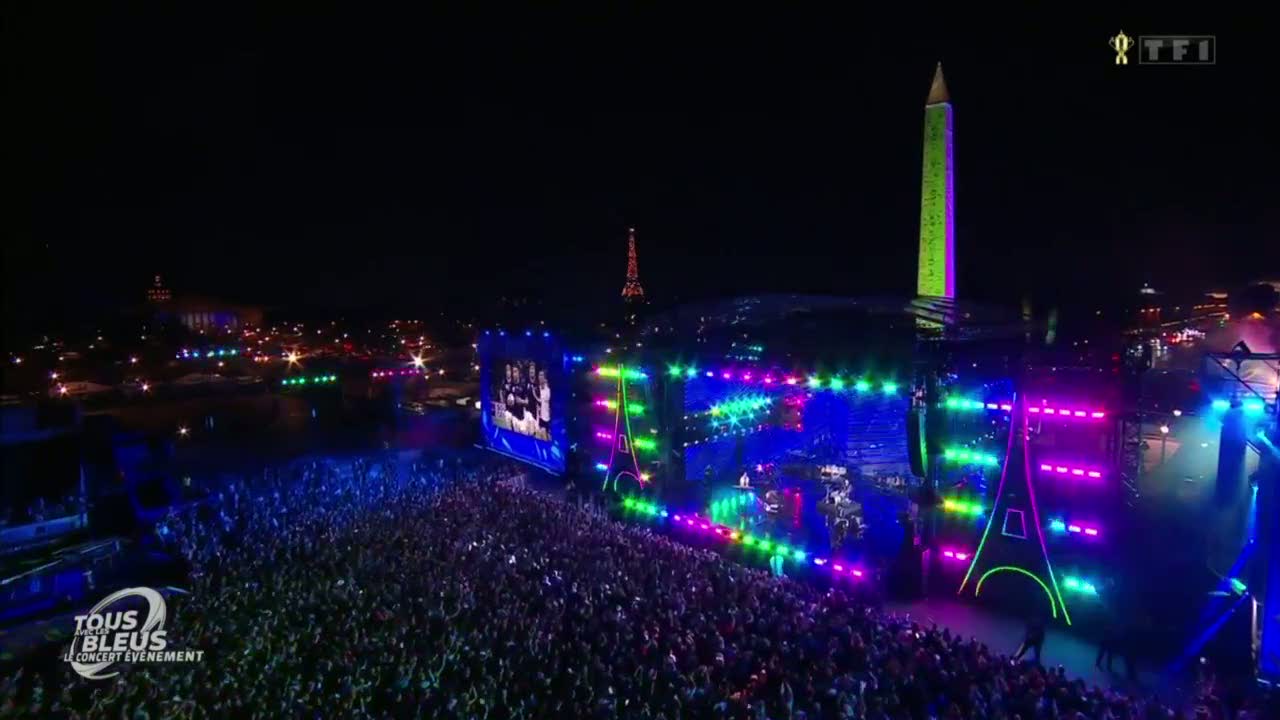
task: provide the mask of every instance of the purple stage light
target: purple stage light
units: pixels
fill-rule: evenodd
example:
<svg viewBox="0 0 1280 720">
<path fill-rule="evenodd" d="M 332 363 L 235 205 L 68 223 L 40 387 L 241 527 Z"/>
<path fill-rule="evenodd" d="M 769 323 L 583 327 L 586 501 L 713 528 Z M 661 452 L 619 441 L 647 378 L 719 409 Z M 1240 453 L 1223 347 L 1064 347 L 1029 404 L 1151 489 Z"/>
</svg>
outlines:
<svg viewBox="0 0 1280 720">
<path fill-rule="evenodd" d="M 1097 479 L 1102 477 L 1102 472 L 1098 470 L 1094 470 L 1086 468 L 1076 468 L 1064 465 L 1045 463 L 1040 463 L 1039 468 L 1042 472 L 1046 472 L 1077 477 L 1084 477 Z"/>
<path fill-rule="evenodd" d="M 1100 419 L 1105 418 L 1106 414 L 1103 410 L 1091 410 L 1068 408 L 1062 408 L 1035 406 L 1028 407 L 1029 412 L 1060 417 L 1086 419 Z"/>
</svg>

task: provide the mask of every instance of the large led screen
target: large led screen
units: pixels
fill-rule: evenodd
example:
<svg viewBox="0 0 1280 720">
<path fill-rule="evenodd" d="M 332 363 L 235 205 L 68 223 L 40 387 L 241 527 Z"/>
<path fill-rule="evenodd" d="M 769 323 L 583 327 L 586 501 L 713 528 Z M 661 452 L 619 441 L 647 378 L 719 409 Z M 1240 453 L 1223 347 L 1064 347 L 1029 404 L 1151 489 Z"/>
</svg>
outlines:
<svg viewBox="0 0 1280 720">
<path fill-rule="evenodd" d="M 563 472 L 565 467 L 565 430 L 562 408 L 562 399 L 567 379 L 560 347 L 547 333 L 512 334 L 489 331 L 480 342 L 482 424 L 486 445 L 491 449 L 557 473 Z"/>
</svg>

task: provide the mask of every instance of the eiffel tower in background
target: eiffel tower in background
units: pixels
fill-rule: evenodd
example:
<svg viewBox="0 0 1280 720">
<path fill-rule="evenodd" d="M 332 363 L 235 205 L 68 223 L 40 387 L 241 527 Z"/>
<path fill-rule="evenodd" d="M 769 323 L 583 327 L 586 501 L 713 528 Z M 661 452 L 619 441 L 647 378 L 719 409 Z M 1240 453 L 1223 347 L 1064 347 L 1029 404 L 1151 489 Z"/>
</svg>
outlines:
<svg viewBox="0 0 1280 720">
<path fill-rule="evenodd" d="M 625 308 L 624 312 L 626 324 L 635 327 L 638 321 L 638 314 L 641 308 L 645 303 L 645 294 L 638 277 L 638 265 L 635 234 L 635 230 L 632 226 L 628 231 L 628 254 L 626 278 L 621 294 Z"/>
<path fill-rule="evenodd" d="M 638 304 L 644 301 L 644 292 L 638 278 L 638 266 L 635 233 L 635 229 L 632 227 L 628 229 L 629 234 L 628 243 L 628 257 L 625 283 L 621 293 L 625 302 L 629 304 Z"/>
</svg>

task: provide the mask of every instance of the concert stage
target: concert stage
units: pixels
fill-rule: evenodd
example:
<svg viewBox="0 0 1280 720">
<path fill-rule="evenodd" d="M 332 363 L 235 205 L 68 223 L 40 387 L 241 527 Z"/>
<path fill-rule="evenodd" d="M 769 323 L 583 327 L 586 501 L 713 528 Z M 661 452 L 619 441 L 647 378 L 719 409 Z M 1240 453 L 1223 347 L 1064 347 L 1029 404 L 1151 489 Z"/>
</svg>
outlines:
<svg viewBox="0 0 1280 720">
<path fill-rule="evenodd" d="M 534 462 L 547 469 L 563 458 L 565 476 L 586 490 L 634 504 L 622 514 L 636 521 L 666 523 L 672 532 L 702 544 L 720 529 L 722 546 L 750 534 L 755 550 L 734 556 L 766 566 L 775 553 L 760 554 L 758 540 L 805 556 L 811 576 L 815 558 L 859 568 L 880 590 L 904 601 L 944 597 L 1021 617 L 1035 613 L 1085 639 L 1128 619 L 1165 630 L 1154 637 L 1156 656 L 1220 655 L 1224 665 L 1249 655 L 1261 632 L 1265 560 L 1273 556 L 1267 521 L 1276 508 L 1266 480 L 1255 494 L 1266 445 L 1259 434 L 1275 426 L 1274 387 L 1235 387 L 1229 374 L 1204 373 L 1178 381 L 1176 395 L 1144 381 L 1141 352 L 1105 353 L 1086 365 L 1059 364 L 1045 351 L 1027 351 L 1023 325 L 983 321 L 981 309 L 952 305 L 967 320 L 930 325 L 914 305 L 805 298 L 746 299 L 684 309 L 653 319 L 641 348 L 551 342 L 527 334 L 482 360 L 482 367 L 534 366 L 554 387 L 550 441 L 525 441 Z M 743 514 L 729 499 L 744 473 L 760 504 L 772 489 L 777 513 Z M 849 481 L 847 510 L 836 512 L 822 469 L 841 472 Z M 516 446 L 504 429 L 490 443 Z M 833 523 L 842 512 L 851 518 L 847 530 Z M 1240 617 L 1259 618 L 1242 631 Z"/>
</svg>

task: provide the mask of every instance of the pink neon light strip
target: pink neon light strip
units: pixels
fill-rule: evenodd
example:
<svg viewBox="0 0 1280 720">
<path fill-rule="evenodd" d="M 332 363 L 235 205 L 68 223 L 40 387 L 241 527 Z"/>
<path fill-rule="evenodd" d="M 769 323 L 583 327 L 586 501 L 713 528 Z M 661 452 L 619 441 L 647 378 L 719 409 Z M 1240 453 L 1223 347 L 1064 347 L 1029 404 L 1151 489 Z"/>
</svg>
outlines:
<svg viewBox="0 0 1280 720">
<path fill-rule="evenodd" d="M 1100 532 L 1099 528 L 1088 526 L 1084 526 L 1077 523 L 1069 523 L 1067 526 L 1067 531 L 1071 533 L 1080 534 L 1095 537 L 1099 536 Z"/>
<path fill-rule="evenodd" d="M 1079 477 L 1085 477 L 1097 479 L 1102 477 L 1102 472 L 1098 470 L 1070 467 L 1062 465 L 1047 463 L 1040 463 L 1039 468 L 1042 472 Z"/>
<path fill-rule="evenodd" d="M 703 517 L 675 514 L 670 516 L 676 523 L 683 523 L 691 528 L 702 530 L 733 542 L 739 542 L 742 538 L 742 534 L 730 527 L 711 522 L 703 522 Z M 847 567 L 840 563 L 834 563 L 827 558 L 815 557 L 810 561 L 817 566 L 828 566 L 834 573 L 845 573 L 855 578 L 862 578 L 866 575 L 863 570 L 855 567 Z M 949 551 L 956 560 L 967 560 L 971 555 L 966 552 Z"/>
<path fill-rule="evenodd" d="M 1090 410 L 1066 408 L 1061 408 L 1034 406 L 1029 406 L 1028 411 L 1032 413 L 1061 417 L 1084 419 L 1101 419 L 1106 417 L 1106 412 L 1099 410 Z"/>
</svg>

